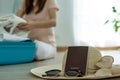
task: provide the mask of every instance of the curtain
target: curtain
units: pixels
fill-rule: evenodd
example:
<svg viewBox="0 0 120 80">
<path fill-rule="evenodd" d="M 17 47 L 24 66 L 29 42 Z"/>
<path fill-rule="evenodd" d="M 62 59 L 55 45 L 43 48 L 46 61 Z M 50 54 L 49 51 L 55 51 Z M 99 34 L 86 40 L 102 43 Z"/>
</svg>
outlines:
<svg viewBox="0 0 120 80">
<path fill-rule="evenodd" d="M 110 22 L 106 24 L 104 24 L 108 19 L 112 21 L 112 19 L 113 19 L 115 15 L 112 11 L 112 7 L 115 6 L 120 12 L 120 4 L 119 6 L 120 0 L 74 0 L 74 36 L 75 42 L 78 46 L 81 42 L 83 42 L 89 45 L 96 46 L 103 46 L 101 47 L 108 46 L 119 46 L 120 44 L 120 34 L 119 32 L 115 32 L 113 26 L 112 22 Z"/>
</svg>

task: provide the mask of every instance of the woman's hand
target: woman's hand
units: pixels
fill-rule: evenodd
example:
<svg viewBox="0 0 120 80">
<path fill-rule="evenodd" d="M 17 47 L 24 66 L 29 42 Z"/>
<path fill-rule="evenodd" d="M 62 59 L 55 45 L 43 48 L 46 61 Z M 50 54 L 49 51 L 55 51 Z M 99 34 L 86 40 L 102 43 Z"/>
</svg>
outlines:
<svg viewBox="0 0 120 80">
<path fill-rule="evenodd" d="M 27 21 L 27 23 L 20 23 L 17 28 L 21 30 L 25 30 L 28 31 L 32 29 L 33 29 L 32 22 L 33 21 Z"/>
</svg>

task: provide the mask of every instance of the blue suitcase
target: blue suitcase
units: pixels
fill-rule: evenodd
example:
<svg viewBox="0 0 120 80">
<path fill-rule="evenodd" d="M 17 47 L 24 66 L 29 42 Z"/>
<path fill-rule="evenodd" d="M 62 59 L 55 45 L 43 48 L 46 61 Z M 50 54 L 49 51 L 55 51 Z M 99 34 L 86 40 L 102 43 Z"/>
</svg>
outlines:
<svg viewBox="0 0 120 80">
<path fill-rule="evenodd" d="M 7 64 L 12 64 L 21 63 L 33 61 L 35 54 L 36 50 L 36 46 L 34 42 L 30 41 L 26 42 L 27 41 L 23 42 L 25 41 L 18 42 L 14 42 L 5 41 L 1 42 L 0 43 L 0 65 Z"/>
</svg>

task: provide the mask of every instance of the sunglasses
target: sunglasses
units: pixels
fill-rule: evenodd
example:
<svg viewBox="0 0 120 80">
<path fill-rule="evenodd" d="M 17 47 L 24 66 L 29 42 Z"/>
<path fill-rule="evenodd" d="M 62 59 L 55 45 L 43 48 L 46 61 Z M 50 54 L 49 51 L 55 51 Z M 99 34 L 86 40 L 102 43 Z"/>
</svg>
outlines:
<svg viewBox="0 0 120 80">
<path fill-rule="evenodd" d="M 67 70 L 66 72 L 65 70 L 65 75 L 71 77 L 82 77 L 82 72 L 79 70 Z"/>
<path fill-rule="evenodd" d="M 48 76 L 51 77 L 55 77 L 60 76 L 60 74 L 61 70 L 55 69 L 51 70 L 49 70 L 44 73 L 46 74 L 41 76 L 44 77 Z M 67 70 L 66 72 L 65 70 L 65 75 L 71 77 L 82 77 L 82 72 L 77 70 Z"/>
<path fill-rule="evenodd" d="M 45 72 L 45 75 L 41 75 L 44 77 L 49 76 L 49 77 L 56 76 L 60 76 L 60 74 L 61 70 L 55 69 L 51 70 L 49 70 Z"/>
</svg>

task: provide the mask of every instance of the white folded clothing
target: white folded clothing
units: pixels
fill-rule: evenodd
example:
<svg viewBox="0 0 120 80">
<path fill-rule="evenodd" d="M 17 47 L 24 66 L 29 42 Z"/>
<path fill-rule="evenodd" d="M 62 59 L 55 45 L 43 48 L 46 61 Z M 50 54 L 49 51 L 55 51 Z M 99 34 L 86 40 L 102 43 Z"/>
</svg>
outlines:
<svg viewBox="0 0 120 80">
<path fill-rule="evenodd" d="M 8 33 L 12 34 L 13 34 L 13 33 L 15 29 L 16 27 L 17 29 L 18 24 L 22 23 L 26 23 L 26 20 L 23 19 L 19 17 L 14 14 L 7 14 L 9 15 L 1 16 L 0 19 L 0 27 L 3 27 L 3 29 L 6 28 L 10 28 L 10 32 Z"/>
<path fill-rule="evenodd" d="M 0 36 L 0 41 L 19 41 L 28 40 L 30 39 L 26 37 L 25 39 L 25 37 L 21 37 L 19 36 L 13 35 L 6 33 L 1 33 Z"/>
<path fill-rule="evenodd" d="M 9 15 L 1 16 L 0 19 L 0 41 L 4 41 L 2 40 L 6 41 L 4 40 L 11 41 L 19 41 L 28 39 L 27 36 L 28 38 L 29 31 L 21 30 L 20 30 L 16 27 L 21 23 L 27 23 L 26 20 L 23 19 L 19 17 L 14 14 L 7 14 Z M 10 29 L 9 33 L 8 31 L 7 33 L 6 28 Z"/>
</svg>

